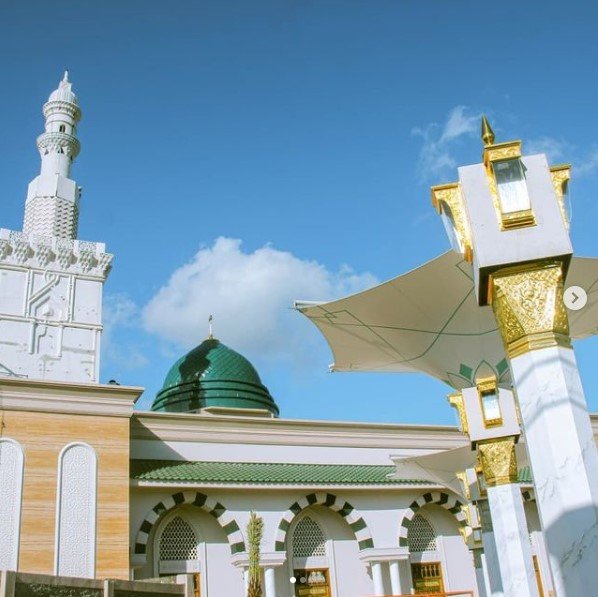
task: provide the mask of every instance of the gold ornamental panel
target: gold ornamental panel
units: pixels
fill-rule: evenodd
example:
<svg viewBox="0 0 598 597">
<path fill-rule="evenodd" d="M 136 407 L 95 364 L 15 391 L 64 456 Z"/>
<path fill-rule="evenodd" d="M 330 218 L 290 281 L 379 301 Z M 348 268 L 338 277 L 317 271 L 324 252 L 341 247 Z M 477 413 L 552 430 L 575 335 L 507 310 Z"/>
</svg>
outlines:
<svg viewBox="0 0 598 597">
<path fill-rule="evenodd" d="M 487 440 L 483 442 L 478 442 L 478 451 L 480 458 L 480 463 L 487 485 L 491 487 L 499 485 L 513 483 L 517 482 L 517 463 L 515 451 L 515 439 L 512 437 L 496 440 Z"/>
<path fill-rule="evenodd" d="M 456 234 L 460 244 L 463 248 L 463 254 L 466 261 L 472 263 L 472 238 L 459 183 L 448 183 L 450 184 L 438 185 L 431 188 L 431 195 L 433 205 L 439 214 L 448 209 L 453 220 Z"/>
<path fill-rule="evenodd" d="M 512 358 L 533 350 L 554 346 L 570 347 L 569 325 L 565 306 L 563 300 L 563 272 L 561 263 L 554 262 L 543 265 L 535 264 L 517 268 L 507 268 L 494 273 L 489 278 L 489 297 L 508 356 Z"/>
<path fill-rule="evenodd" d="M 553 186 L 556 194 L 562 218 L 567 230 L 569 229 L 569 222 L 564 203 L 564 199 L 568 182 L 571 176 L 571 166 L 568 164 L 562 164 L 564 165 L 552 166 L 550 170 Z"/>
</svg>

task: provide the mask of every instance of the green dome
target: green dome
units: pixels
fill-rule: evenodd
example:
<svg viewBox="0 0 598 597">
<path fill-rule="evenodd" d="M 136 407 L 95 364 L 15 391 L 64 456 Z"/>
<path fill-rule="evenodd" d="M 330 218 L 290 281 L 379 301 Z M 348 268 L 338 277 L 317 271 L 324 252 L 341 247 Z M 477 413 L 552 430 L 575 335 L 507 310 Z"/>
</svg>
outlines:
<svg viewBox="0 0 598 597">
<path fill-rule="evenodd" d="M 262 383 L 257 371 L 246 358 L 221 343 L 216 339 L 207 339 L 176 362 L 171 368 L 167 375 L 162 388 L 158 393 L 151 407 L 151 411 L 176 412 L 189 412 L 208 407 L 252 409 L 267 410 L 276 416 L 280 412 L 268 390 Z"/>
</svg>

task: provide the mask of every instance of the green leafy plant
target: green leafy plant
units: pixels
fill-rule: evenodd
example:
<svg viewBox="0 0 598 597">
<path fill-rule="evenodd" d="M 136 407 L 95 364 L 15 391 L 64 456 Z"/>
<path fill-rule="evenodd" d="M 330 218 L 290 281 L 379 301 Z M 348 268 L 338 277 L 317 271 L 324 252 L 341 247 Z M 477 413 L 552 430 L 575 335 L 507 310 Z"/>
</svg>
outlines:
<svg viewBox="0 0 598 597">
<path fill-rule="evenodd" d="M 247 534 L 249 549 L 249 577 L 247 593 L 247 597 L 262 597 L 260 561 L 260 549 L 263 532 L 263 519 L 254 512 L 252 510 L 247 528 Z"/>
</svg>

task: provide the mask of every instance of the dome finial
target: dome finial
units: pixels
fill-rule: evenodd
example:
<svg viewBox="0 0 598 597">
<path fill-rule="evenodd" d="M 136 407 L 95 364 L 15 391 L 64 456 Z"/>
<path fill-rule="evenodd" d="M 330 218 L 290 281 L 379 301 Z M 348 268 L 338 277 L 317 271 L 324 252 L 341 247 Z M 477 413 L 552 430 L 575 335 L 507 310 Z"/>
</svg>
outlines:
<svg viewBox="0 0 598 597">
<path fill-rule="evenodd" d="M 485 146 L 490 146 L 494 144 L 495 136 L 493 131 L 485 115 L 482 116 L 481 137 Z"/>
<path fill-rule="evenodd" d="M 211 340 L 213 339 L 213 323 L 212 325 L 213 317 L 211 313 L 208 318 L 209 328 L 209 332 L 208 339 Z"/>
<path fill-rule="evenodd" d="M 69 73 L 68 69 L 67 68 L 64 72 L 63 78 L 63 82 L 69 82 L 69 77 L 68 79 Z"/>
</svg>

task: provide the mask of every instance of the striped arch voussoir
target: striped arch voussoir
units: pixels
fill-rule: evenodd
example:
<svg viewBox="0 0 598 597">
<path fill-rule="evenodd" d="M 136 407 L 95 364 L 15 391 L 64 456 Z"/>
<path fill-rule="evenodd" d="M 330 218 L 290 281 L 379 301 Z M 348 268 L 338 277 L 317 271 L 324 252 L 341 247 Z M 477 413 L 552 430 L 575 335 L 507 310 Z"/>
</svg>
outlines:
<svg viewBox="0 0 598 597">
<path fill-rule="evenodd" d="M 280 522 L 276 533 L 275 546 L 275 551 L 282 552 L 286 550 L 286 537 L 293 519 L 303 510 L 312 505 L 324 506 L 336 512 L 344 518 L 355 534 L 358 544 L 359 550 L 363 550 L 374 546 L 371 534 L 367 525 L 362 517 L 352 505 L 339 498 L 335 495 L 330 493 L 311 493 L 292 504 L 290 508 L 284 514 Z"/>
<path fill-rule="evenodd" d="M 423 495 L 415 501 L 411 503 L 402 520 L 399 532 L 399 545 L 402 547 L 408 547 L 408 531 L 412 520 L 419 509 L 427 505 L 432 504 L 442 507 L 449 511 L 456 518 L 459 525 L 462 536 L 465 538 L 471 533 L 471 529 L 468 524 L 467 518 L 464 505 L 458 499 L 443 492 L 430 492 Z"/>
<path fill-rule="evenodd" d="M 242 533 L 237 523 L 222 504 L 199 492 L 188 491 L 186 492 L 178 492 L 158 503 L 146 515 L 137 534 L 134 550 L 135 555 L 147 556 L 147 544 L 151 533 L 156 523 L 163 515 L 179 505 L 193 505 L 208 513 L 215 518 L 226 534 L 232 555 L 246 550 Z"/>
</svg>

